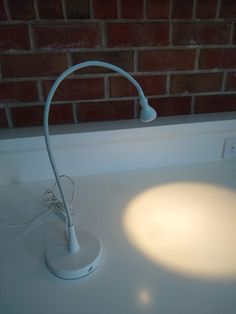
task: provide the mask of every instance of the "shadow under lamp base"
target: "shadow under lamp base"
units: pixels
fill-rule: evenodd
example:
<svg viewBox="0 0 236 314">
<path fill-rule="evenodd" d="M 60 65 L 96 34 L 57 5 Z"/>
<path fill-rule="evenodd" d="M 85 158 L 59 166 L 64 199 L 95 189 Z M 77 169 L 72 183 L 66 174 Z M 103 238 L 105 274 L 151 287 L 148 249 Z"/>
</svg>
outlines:
<svg viewBox="0 0 236 314">
<path fill-rule="evenodd" d="M 49 246 L 46 255 L 46 262 L 49 270 L 56 276 L 65 279 L 77 279 L 81 277 L 85 276 L 97 268 L 101 261 L 101 246 L 99 241 L 96 236 L 89 232 L 80 230 L 82 231 L 78 231 L 78 235 L 80 248 L 78 252 L 73 253 L 69 253 L 66 245 L 62 243 L 58 244 L 54 243 Z"/>
</svg>

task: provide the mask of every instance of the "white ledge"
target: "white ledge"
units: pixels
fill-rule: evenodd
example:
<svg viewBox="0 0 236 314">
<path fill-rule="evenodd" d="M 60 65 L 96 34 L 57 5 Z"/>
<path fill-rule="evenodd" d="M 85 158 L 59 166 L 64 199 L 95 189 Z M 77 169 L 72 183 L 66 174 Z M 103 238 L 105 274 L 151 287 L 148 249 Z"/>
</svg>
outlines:
<svg viewBox="0 0 236 314">
<path fill-rule="evenodd" d="M 57 165 L 60 173 L 75 176 L 124 171 L 135 169 L 144 169 L 172 165 L 187 164 L 199 162 L 218 161 L 222 159 L 222 152 L 225 138 L 236 137 L 236 114 L 231 112 L 226 114 L 206 115 L 172 118 L 160 118 L 149 124 L 144 124 L 138 121 L 129 121 L 101 123 L 91 123 L 84 125 L 52 127 L 51 141 Z M 52 179 L 53 177 L 42 133 L 42 128 L 28 128 L 20 130 L 10 130 L 2 132 L 0 142 L 0 185 Z"/>
</svg>

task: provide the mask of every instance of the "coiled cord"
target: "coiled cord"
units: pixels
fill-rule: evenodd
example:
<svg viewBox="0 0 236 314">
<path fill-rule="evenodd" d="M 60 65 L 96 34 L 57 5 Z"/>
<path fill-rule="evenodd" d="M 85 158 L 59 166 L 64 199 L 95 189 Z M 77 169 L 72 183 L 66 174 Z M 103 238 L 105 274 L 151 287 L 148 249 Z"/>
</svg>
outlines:
<svg viewBox="0 0 236 314">
<path fill-rule="evenodd" d="M 64 205 L 62 201 L 58 199 L 56 195 L 55 196 L 56 181 L 50 190 L 50 187 L 43 195 L 43 202 L 48 208 L 49 209 L 37 215 L 29 221 L 16 223 L 6 222 L 2 222 L 4 223 L 0 224 L 0 228 L 11 228 L 28 226 L 29 227 L 35 227 L 40 225 L 44 220 L 46 218 L 50 215 L 56 210 L 61 212 L 60 213 L 66 218 L 64 220 L 67 226 L 67 216 L 66 214 Z M 72 186 L 72 189 L 70 205 L 71 206 L 73 201 L 74 200 L 75 190 L 75 184 L 73 180 L 68 176 L 64 175 L 59 176 L 63 177 L 68 179 Z M 74 214 L 74 210 L 73 212 L 72 206 L 70 210 L 72 217 Z"/>
<path fill-rule="evenodd" d="M 62 201 L 56 196 L 54 192 L 56 187 L 56 182 L 55 182 L 52 188 L 47 190 L 43 195 L 43 201 L 46 206 L 50 209 L 52 209 L 60 212 L 64 217 L 64 219 L 63 219 L 66 223 L 66 227 L 68 223 L 68 219 L 66 214 L 65 207 Z M 60 175 L 60 178 L 64 178 L 68 179 L 72 186 L 72 190 L 70 204 L 69 202 L 70 207 L 69 209 L 71 217 L 73 218 L 74 214 L 74 212 L 71 206 L 73 202 L 75 193 L 75 184 L 73 180 L 68 176 L 64 175 Z"/>
</svg>

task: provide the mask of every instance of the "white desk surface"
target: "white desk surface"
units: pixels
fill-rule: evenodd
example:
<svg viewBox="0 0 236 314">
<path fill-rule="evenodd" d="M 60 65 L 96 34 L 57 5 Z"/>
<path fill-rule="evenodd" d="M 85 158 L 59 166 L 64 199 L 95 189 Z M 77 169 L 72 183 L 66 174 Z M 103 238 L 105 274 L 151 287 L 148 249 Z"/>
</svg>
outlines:
<svg viewBox="0 0 236 314">
<path fill-rule="evenodd" d="M 45 264 L 45 248 L 56 235 L 63 235 L 64 225 L 55 215 L 51 215 L 39 226 L 31 230 L 27 227 L 5 228 L 0 228 L 0 314 L 40 314 L 45 313 L 55 314 L 123 314 L 146 313 L 171 314 L 236 314 L 236 278 L 235 274 L 226 278 L 216 278 L 185 273 L 151 260 L 130 242 L 122 224 L 124 214 L 128 203 L 137 195 L 146 189 L 174 182 L 203 182 L 207 184 L 219 185 L 232 189 L 236 192 L 236 162 L 228 162 L 224 161 L 183 166 L 174 166 L 152 170 L 132 171 L 114 174 L 99 175 L 74 178 L 76 185 L 76 193 L 73 206 L 78 209 L 79 226 L 92 232 L 98 236 L 101 241 L 103 250 L 103 260 L 100 266 L 90 275 L 79 280 L 63 280 L 53 276 L 48 270 Z M 0 187 L 0 223 L 7 222 L 18 222 L 30 220 L 37 214 L 45 210 L 41 202 L 42 193 L 53 183 L 48 181 L 42 181 L 33 183 L 9 185 Z M 235 240 L 231 249 L 236 252 Z"/>
</svg>

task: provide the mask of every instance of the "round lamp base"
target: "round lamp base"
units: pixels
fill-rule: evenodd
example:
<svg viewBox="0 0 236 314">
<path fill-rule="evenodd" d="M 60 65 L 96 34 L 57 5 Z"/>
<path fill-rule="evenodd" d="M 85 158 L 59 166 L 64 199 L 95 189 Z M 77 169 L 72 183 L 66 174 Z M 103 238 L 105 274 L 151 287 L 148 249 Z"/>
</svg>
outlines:
<svg viewBox="0 0 236 314">
<path fill-rule="evenodd" d="M 65 244 L 51 244 L 48 249 L 46 255 L 46 262 L 49 270 L 56 276 L 65 279 L 77 279 L 87 275 L 97 268 L 101 260 L 101 246 L 99 241 L 94 235 L 87 231 L 78 231 L 77 234 L 80 247 L 79 251 L 75 253 L 70 253 L 67 248 Z"/>
</svg>

